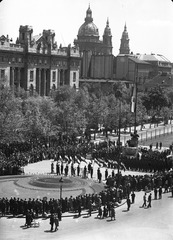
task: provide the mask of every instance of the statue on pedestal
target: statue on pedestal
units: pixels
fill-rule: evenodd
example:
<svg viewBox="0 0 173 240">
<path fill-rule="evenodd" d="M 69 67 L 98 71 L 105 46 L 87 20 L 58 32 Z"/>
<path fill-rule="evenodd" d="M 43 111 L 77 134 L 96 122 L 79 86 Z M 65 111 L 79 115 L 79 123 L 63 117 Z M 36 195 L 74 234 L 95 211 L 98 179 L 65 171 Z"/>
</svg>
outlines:
<svg viewBox="0 0 173 240">
<path fill-rule="evenodd" d="M 131 133 L 131 139 L 127 141 L 129 147 L 138 147 L 138 141 L 139 135 L 137 134 L 137 130 L 135 130 L 134 133 Z"/>
</svg>

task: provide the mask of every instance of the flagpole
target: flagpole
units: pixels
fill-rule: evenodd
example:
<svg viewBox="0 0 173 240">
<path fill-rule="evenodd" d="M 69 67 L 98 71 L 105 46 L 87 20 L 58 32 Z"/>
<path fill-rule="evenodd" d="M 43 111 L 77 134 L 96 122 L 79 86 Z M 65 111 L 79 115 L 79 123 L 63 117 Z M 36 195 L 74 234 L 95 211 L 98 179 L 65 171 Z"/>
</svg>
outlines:
<svg viewBox="0 0 173 240">
<path fill-rule="evenodd" d="M 137 71 L 135 78 L 135 100 L 134 113 L 135 113 L 134 116 L 135 120 L 134 118 L 134 134 L 136 132 L 137 122 L 137 94 L 138 88 L 137 90 L 138 86 L 137 84 L 138 80 L 138 63 L 137 65 L 137 69 L 136 73 Z"/>
</svg>

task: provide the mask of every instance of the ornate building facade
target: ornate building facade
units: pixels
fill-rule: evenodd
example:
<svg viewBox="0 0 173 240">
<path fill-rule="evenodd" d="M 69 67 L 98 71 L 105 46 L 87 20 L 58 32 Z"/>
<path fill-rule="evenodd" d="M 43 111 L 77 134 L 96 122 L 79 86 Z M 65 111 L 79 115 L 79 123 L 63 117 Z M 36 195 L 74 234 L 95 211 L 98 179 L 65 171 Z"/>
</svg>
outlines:
<svg viewBox="0 0 173 240">
<path fill-rule="evenodd" d="M 73 47 L 69 46 L 64 48 L 60 46 L 58 47 L 55 41 L 55 34 L 53 30 L 43 30 L 43 33 L 35 36 L 33 36 L 33 28 L 27 25 L 25 26 L 20 26 L 19 31 L 19 36 L 17 39 L 15 44 L 11 42 L 8 36 L 6 38 L 4 35 L 0 37 L 0 76 L 1 80 L 5 79 L 6 83 L 12 87 L 20 87 L 31 93 L 36 92 L 42 96 L 46 96 L 50 94 L 50 92 L 58 88 L 58 86 L 67 85 L 77 88 L 79 87 L 79 81 L 80 63 L 81 59 L 78 47 Z"/>
<path fill-rule="evenodd" d="M 35 92 L 42 96 L 46 96 L 56 89 L 60 86 L 67 85 L 77 88 L 84 82 L 98 83 L 108 83 L 118 81 L 133 82 L 137 77 L 143 84 L 149 78 L 156 76 L 160 72 L 166 72 L 170 73 L 172 68 L 171 63 L 166 58 L 161 55 L 143 55 L 130 53 L 129 40 L 126 24 L 125 24 L 120 43 L 119 55 L 115 56 L 112 53 L 113 47 L 111 29 L 109 25 L 109 20 L 107 19 L 103 34 L 102 40 L 100 40 L 99 31 L 93 21 L 92 12 L 89 6 L 86 12 L 86 16 L 83 23 L 79 28 L 77 37 L 74 41 L 74 46 L 62 47 L 61 45 L 58 47 L 55 41 L 55 32 L 52 30 L 43 30 L 42 34 L 33 36 L 33 28 L 27 25 L 19 27 L 19 36 L 14 45 L 9 37 L 4 35 L 0 37 L 0 80 L 5 80 L 7 84 L 13 87 L 21 87 L 32 94 Z"/>
</svg>

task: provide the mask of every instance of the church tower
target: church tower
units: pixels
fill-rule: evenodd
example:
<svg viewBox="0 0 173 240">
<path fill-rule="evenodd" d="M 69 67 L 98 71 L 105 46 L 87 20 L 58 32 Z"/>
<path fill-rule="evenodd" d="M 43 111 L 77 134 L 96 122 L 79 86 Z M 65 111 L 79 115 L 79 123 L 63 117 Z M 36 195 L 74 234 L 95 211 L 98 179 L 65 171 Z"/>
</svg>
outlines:
<svg viewBox="0 0 173 240">
<path fill-rule="evenodd" d="M 126 24 L 125 24 L 123 33 L 122 34 L 121 42 L 119 52 L 119 54 L 129 54 L 130 52 L 129 43 L 129 39 L 127 29 Z"/>
<path fill-rule="evenodd" d="M 103 42 L 105 50 L 104 53 L 107 54 L 112 54 L 112 37 L 111 30 L 109 26 L 109 21 L 107 18 L 106 28 L 105 26 L 103 37 Z"/>
</svg>

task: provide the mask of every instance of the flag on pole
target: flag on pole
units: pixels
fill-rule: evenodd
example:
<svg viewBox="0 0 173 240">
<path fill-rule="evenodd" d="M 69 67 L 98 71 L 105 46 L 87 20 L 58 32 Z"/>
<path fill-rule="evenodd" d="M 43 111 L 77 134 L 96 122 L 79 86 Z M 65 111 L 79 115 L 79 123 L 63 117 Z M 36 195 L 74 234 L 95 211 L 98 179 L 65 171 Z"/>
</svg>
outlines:
<svg viewBox="0 0 173 240">
<path fill-rule="evenodd" d="M 133 114 L 135 112 L 136 100 L 136 84 L 134 84 L 132 88 L 131 102 L 131 104 L 130 109 Z"/>
</svg>

